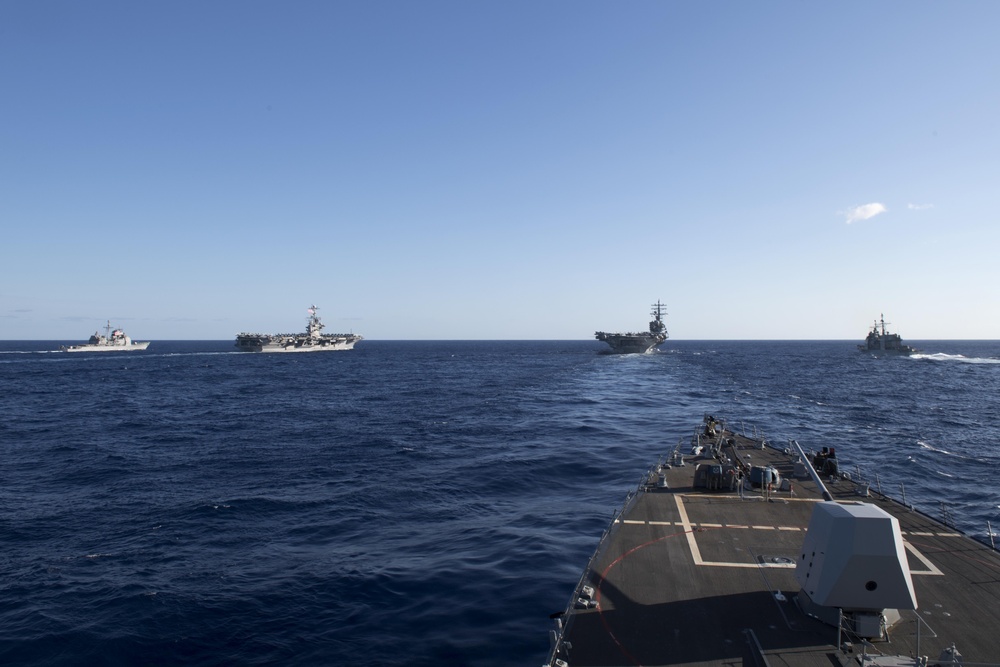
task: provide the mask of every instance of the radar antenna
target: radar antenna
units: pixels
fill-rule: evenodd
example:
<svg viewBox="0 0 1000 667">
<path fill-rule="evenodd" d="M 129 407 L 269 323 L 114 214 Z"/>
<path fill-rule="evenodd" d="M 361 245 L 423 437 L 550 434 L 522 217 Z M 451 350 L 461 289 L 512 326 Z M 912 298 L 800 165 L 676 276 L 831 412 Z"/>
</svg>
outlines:
<svg viewBox="0 0 1000 667">
<path fill-rule="evenodd" d="M 651 316 L 653 319 L 649 324 L 649 331 L 652 333 L 666 333 L 665 326 L 662 318 L 665 313 L 665 304 L 662 304 L 659 299 L 652 307 Z"/>
</svg>

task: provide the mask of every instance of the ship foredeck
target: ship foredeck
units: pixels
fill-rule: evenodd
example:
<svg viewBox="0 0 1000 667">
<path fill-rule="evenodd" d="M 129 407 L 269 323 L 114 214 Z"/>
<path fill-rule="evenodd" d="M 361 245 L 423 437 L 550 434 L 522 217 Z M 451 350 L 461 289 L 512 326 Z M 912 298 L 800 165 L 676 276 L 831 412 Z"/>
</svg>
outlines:
<svg viewBox="0 0 1000 667">
<path fill-rule="evenodd" d="M 902 619 L 889 628 L 887 639 L 864 640 L 804 614 L 797 597 L 800 587 L 794 575 L 813 508 L 823 497 L 813 479 L 792 476 L 797 457 L 727 431 L 724 438 L 733 442 L 730 457 L 752 466 L 774 466 L 792 485 L 784 490 L 746 489 L 742 492 L 731 475 L 710 483 L 714 490 L 695 485 L 696 464 L 714 460 L 685 455 L 684 465 L 664 466 L 652 472 L 607 531 L 563 618 L 552 662 L 573 665 L 757 665 L 820 666 L 859 664 L 860 656 L 882 656 L 878 665 L 916 664 L 891 661 L 887 656 L 929 656 L 932 664 L 953 643 L 966 663 L 998 664 L 1000 655 L 1000 554 L 927 516 L 876 493 L 862 498 L 863 486 L 839 477 L 826 485 L 836 502 L 865 501 L 885 510 L 899 522 L 919 609 L 900 611 Z"/>
</svg>

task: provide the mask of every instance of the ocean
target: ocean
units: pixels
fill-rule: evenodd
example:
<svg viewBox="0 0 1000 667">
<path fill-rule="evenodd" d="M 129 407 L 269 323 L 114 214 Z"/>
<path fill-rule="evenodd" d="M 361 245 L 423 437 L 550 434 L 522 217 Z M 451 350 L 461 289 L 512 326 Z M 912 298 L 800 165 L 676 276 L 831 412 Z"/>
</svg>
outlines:
<svg viewBox="0 0 1000 667">
<path fill-rule="evenodd" d="M 1000 459 L 1000 341 L 913 341 L 918 356 L 880 359 L 858 352 L 854 341 L 667 341 L 656 355 L 602 355 L 597 341 L 362 341 L 354 351 L 288 355 L 234 353 L 231 341 L 154 341 L 146 352 L 66 354 L 54 342 L 0 342 L 0 665 L 541 665 L 548 651 L 549 614 L 563 610 L 608 521 L 648 468 L 693 433 L 708 412 L 781 445 L 794 438 L 807 449 L 835 446 L 844 468 L 877 479 L 883 490 L 989 544 L 988 525 L 1000 530 L 1000 492 L 995 479 Z"/>
</svg>

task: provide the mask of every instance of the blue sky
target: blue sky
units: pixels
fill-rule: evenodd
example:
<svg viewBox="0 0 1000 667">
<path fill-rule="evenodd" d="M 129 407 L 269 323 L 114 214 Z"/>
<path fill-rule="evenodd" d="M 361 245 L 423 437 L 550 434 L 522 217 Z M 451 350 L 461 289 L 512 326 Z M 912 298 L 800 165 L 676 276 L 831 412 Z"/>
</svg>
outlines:
<svg viewBox="0 0 1000 667">
<path fill-rule="evenodd" d="M 226 339 L 241 331 L 299 331 L 311 303 L 319 305 L 329 331 L 352 330 L 373 339 L 584 339 L 597 330 L 642 329 L 657 298 L 667 304 L 672 339 L 860 339 L 881 311 L 905 339 L 1000 338 L 998 197 L 1000 181 L 1000 3 L 992 2 L 415 2 L 10 2 L 0 4 L 0 339 L 84 339 L 109 318 L 137 339 Z"/>
</svg>

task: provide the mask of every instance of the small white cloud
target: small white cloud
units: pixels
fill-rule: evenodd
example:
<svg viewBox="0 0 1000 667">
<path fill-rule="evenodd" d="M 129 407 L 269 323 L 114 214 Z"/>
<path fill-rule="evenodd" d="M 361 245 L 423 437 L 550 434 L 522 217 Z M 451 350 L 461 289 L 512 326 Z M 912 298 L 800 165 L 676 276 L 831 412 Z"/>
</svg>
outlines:
<svg viewBox="0 0 1000 667">
<path fill-rule="evenodd" d="M 870 203 L 850 208 L 846 213 L 847 218 L 845 223 L 850 224 L 857 221 L 866 220 L 887 211 L 887 209 L 882 203 Z"/>
<path fill-rule="evenodd" d="M 907 208 L 910 210 L 925 210 L 929 209 L 934 208 L 934 204 L 914 204 L 910 203 Z"/>
</svg>

